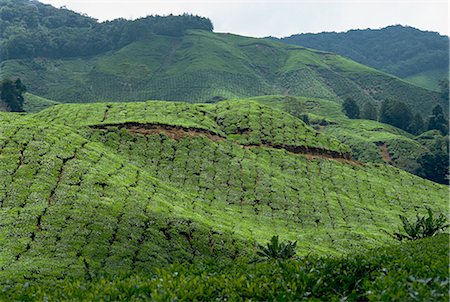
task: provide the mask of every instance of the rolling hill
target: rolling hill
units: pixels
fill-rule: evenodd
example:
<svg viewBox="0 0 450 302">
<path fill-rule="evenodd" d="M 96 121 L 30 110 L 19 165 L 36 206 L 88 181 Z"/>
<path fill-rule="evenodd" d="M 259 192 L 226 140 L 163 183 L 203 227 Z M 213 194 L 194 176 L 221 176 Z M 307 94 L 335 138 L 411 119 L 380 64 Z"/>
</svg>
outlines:
<svg viewBox="0 0 450 302">
<path fill-rule="evenodd" d="M 318 133 L 298 119 L 279 110 L 246 100 L 221 102 L 211 105 L 158 102 L 57 105 L 33 115 L 20 115 L 6 113 L 0 114 L 0 196 L 2 221 L 0 225 L 0 279 L 11 282 L 46 282 L 67 277 L 84 279 L 132 274 L 148 274 L 160 267 L 177 261 L 195 263 L 208 259 L 232 259 L 254 253 L 254 245 L 268 240 L 272 234 L 280 234 L 283 239 L 299 240 L 298 252 L 304 256 L 308 253 L 341 255 L 349 252 L 394 243 L 388 234 L 397 231 L 399 213 L 410 216 L 427 206 L 438 212 L 444 212 L 447 206 L 448 191 L 445 187 L 382 164 L 364 164 L 349 159 L 347 147 L 325 133 Z"/>
<path fill-rule="evenodd" d="M 449 109 L 439 93 L 412 85 L 399 78 L 332 53 L 261 39 L 214 33 L 210 19 L 189 15 L 150 16 L 134 20 L 119 19 L 101 23 L 87 16 L 30 0 L 0 0 L 0 77 L 20 77 L 29 90 L 24 95 L 24 113 L 0 112 L 0 301 L 239 301 L 245 299 L 268 301 L 403 301 L 409 298 L 420 301 L 448 301 L 448 233 L 412 242 L 399 242 L 402 222 L 432 212 L 446 224 L 449 194 L 447 186 L 410 174 L 424 165 L 418 157 L 448 154 L 448 137 L 435 130 L 414 136 L 394 127 L 371 120 L 349 119 L 342 113 L 341 102 L 350 96 L 360 104 L 375 104 L 388 99 L 407 103 L 415 111 L 425 115 L 438 103 Z M 5 104 L 23 101 L 14 89 L 2 82 Z M 288 254 L 286 259 L 273 259 L 273 253 Z M 268 252 L 261 252 L 269 239 Z M 8 110 L 0 100 L 0 111 Z M 282 250 L 287 242 L 292 251 Z M 272 243 L 279 236 L 281 245 Z"/>
<path fill-rule="evenodd" d="M 407 26 L 396 25 L 378 29 L 351 30 L 346 32 L 324 32 L 316 34 L 300 34 L 280 39 L 274 39 L 287 43 L 327 51 L 339 54 L 352 59 L 360 63 L 399 77 L 421 87 L 433 90 L 440 91 L 439 82 L 443 80 L 448 81 L 449 54 L 449 38 L 435 32 L 423 31 Z"/>
<path fill-rule="evenodd" d="M 307 119 L 308 123 L 321 133 L 333 136 L 350 147 L 353 158 L 362 162 L 379 163 L 387 163 L 414 174 L 425 177 L 422 167 L 422 160 L 430 153 L 436 152 L 436 148 L 444 148 L 444 152 L 448 155 L 448 139 L 436 131 L 429 131 L 417 136 L 413 135 L 395 127 L 372 120 L 358 119 L 350 119 L 344 114 L 340 105 L 334 102 L 322 99 L 284 96 L 261 96 L 248 99 L 289 113 L 299 118 Z M 442 171 L 434 170 L 433 174 L 446 173 L 446 168 Z"/>
<path fill-rule="evenodd" d="M 437 103 L 443 104 L 438 94 L 414 86 L 388 75 L 333 54 L 257 39 L 199 31 L 189 31 L 181 37 L 156 36 L 149 39 L 134 42 L 116 51 L 95 56 L 64 59 L 53 59 L 43 58 L 2 61 L 1 76 L 18 76 L 26 83 L 30 92 L 59 102 L 130 101 L 157 99 L 180 101 L 211 102 L 224 99 L 245 97 L 268 94 L 282 94 L 323 98 L 339 102 L 346 97 L 352 97 L 360 103 L 367 102 L 377 102 L 389 98 L 407 103 L 416 111 L 427 112 Z"/>
<path fill-rule="evenodd" d="M 129 21 L 121 19 L 100 23 L 93 19 L 65 9 L 59 9 L 34 1 L 22 0 L 18 1 L 2 0 L 2 13 L 0 17 L 0 50 L 4 54 L 0 59 L 0 77 L 20 77 L 31 93 L 57 102 L 142 101 L 153 99 L 194 102 L 214 102 L 225 99 L 278 94 L 321 98 L 339 102 L 348 97 L 355 99 L 358 103 L 371 102 L 377 104 L 386 98 L 407 103 L 414 111 L 427 115 L 437 103 L 447 110 L 447 106 L 438 93 L 417 87 L 395 77 L 331 53 L 266 40 L 212 32 L 212 23 L 207 19 L 189 15 L 161 17 L 155 16 Z"/>
</svg>

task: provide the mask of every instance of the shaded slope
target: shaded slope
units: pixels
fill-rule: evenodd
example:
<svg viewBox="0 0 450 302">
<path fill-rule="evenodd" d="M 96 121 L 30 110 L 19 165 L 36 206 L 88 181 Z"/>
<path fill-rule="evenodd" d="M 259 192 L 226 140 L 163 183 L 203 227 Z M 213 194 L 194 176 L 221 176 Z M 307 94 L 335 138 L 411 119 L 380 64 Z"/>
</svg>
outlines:
<svg viewBox="0 0 450 302">
<path fill-rule="evenodd" d="M 336 55 L 264 40 L 202 31 L 189 31 L 181 37 L 154 36 L 150 39 L 141 39 L 118 50 L 90 57 L 80 57 L 57 60 L 45 58 L 2 61 L 1 74 L 20 76 L 33 93 L 61 102 L 130 101 L 157 99 L 201 102 L 268 94 L 286 94 L 330 99 L 338 102 L 347 97 L 352 97 L 359 102 L 376 102 L 388 98 L 408 103 L 415 111 L 428 112 L 434 104 L 441 102 L 438 94 L 409 84 L 399 79 Z"/>
<path fill-rule="evenodd" d="M 28 93 L 27 92 L 24 96 L 24 111 L 27 112 L 38 112 L 45 109 L 56 105 L 60 103 L 56 102 Z"/>
</svg>

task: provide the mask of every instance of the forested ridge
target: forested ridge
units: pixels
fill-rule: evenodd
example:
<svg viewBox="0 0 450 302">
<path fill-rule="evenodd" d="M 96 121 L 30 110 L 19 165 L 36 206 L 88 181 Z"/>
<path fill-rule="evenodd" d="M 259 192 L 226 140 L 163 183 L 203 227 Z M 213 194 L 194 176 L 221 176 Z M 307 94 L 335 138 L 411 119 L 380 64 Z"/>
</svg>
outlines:
<svg viewBox="0 0 450 302">
<path fill-rule="evenodd" d="M 0 0 L 0 60 L 41 57 L 60 58 L 93 55 L 120 48 L 134 41 L 156 35 L 181 36 L 187 29 L 199 29 L 212 31 L 213 27 L 209 19 L 185 14 L 181 16 L 149 16 L 135 20 L 117 19 L 112 21 L 100 22 L 93 18 L 73 12 L 67 9 L 57 9 L 50 5 L 43 4 L 37 1 L 21 0 Z"/>
</svg>

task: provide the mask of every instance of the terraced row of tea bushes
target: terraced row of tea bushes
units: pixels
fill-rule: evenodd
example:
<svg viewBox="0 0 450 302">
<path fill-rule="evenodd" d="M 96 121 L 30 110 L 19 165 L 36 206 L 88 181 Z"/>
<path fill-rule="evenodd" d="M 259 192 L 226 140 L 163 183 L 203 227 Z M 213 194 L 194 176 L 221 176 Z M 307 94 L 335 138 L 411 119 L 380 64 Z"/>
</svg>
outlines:
<svg viewBox="0 0 450 302">
<path fill-rule="evenodd" d="M 287 111 L 293 115 L 299 117 L 303 115 L 307 115 L 309 119 L 309 123 L 315 127 L 321 133 L 334 137 L 351 148 L 352 156 L 355 159 L 362 162 L 381 163 L 387 163 L 411 173 L 416 173 L 419 167 L 418 158 L 427 151 L 427 147 L 421 145 L 421 141 L 420 137 L 416 137 L 402 130 L 389 125 L 370 120 L 352 119 L 347 118 L 343 113 L 340 105 L 330 101 L 319 99 L 298 98 L 279 96 L 263 96 L 249 99 L 271 107 Z"/>
<path fill-rule="evenodd" d="M 349 153 L 349 148 L 335 139 L 319 134 L 300 120 L 281 111 L 249 101 L 227 101 L 216 104 L 212 110 L 215 120 L 230 139 L 244 145 L 253 145 L 268 144 L 274 146 L 288 146 L 323 149 L 335 151 L 340 154 Z"/>
<path fill-rule="evenodd" d="M 181 103 L 158 101 L 150 101 L 146 102 L 112 103 L 76 104 L 66 104 L 53 107 L 35 114 L 34 118 L 50 123 L 64 124 L 70 126 L 80 126 L 106 124 L 120 124 L 130 122 L 138 122 L 144 124 L 160 124 L 196 128 L 210 131 L 219 134 L 223 133 L 220 128 L 211 117 L 207 115 L 207 111 L 212 105 L 197 105 L 185 103 Z"/>
<path fill-rule="evenodd" d="M 311 256 L 285 262 L 274 262 L 250 264 L 244 259 L 227 262 L 204 263 L 200 265 L 175 265 L 159 270 L 153 275 L 138 275 L 114 279 L 102 278 L 89 283 L 82 279 L 62 281 L 52 285 L 27 283 L 11 285 L 0 291 L 0 297 L 12 301 L 60 300 L 83 301 L 141 301 L 145 300 L 158 301 L 226 301 L 255 300 L 298 301 L 303 300 L 326 301 L 449 301 L 448 254 L 448 234 L 400 245 L 380 248 L 361 254 L 355 254 L 340 258 Z"/>
<path fill-rule="evenodd" d="M 244 242 L 234 237 L 227 228 L 214 227 L 213 223 L 203 220 L 202 210 L 191 211 L 193 201 L 188 190 L 179 191 L 167 185 L 96 143 L 91 143 L 64 126 L 45 126 L 40 122 L 33 123 L 28 119 L 26 123 L 0 123 L 0 234 L 0 279 L 2 283 L 17 280 L 34 280 L 62 278 L 66 276 L 93 278 L 101 273 L 112 274 L 153 270 L 156 266 L 160 266 L 177 261 L 193 262 L 206 257 L 236 257 L 236 253 L 245 253 Z"/>
<path fill-rule="evenodd" d="M 304 152 L 310 149 L 330 151 L 339 156 L 349 155 L 349 148 L 332 137 L 324 135 L 318 133 L 298 119 L 278 110 L 254 102 L 242 101 L 225 101 L 213 105 L 161 102 L 151 101 L 143 103 L 121 103 L 66 105 L 56 106 L 36 114 L 36 118 L 50 123 L 59 123 L 71 126 L 80 126 L 105 124 L 110 125 L 131 122 L 146 124 L 164 124 L 204 130 L 224 136 L 228 139 L 244 145 L 254 145 L 267 144 L 280 147 L 299 147 Z"/>
<path fill-rule="evenodd" d="M 268 235 L 276 231 L 291 240 L 300 240 L 300 249 L 304 251 L 311 249 L 317 252 L 343 252 L 352 246 L 372 246 L 384 242 L 389 242 L 390 238 L 384 231 L 392 232 L 392 226 L 398 224 L 398 214 L 410 214 L 423 207 L 426 201 L 430 200 L 429 206 L 439 212 L 444 212 L 447 195 L 445 188 L 396 169 L 381 165 L 351 165 L 328 159 L 312 159 L 280 150 L 262 147 L 244 148 L 226 141 L 212 141 L 204 137 L 186 137 L 173 140 L 163 133 L 149 135 L 131 134 L 124 129 L 110 128 L 83 131 L 88 139 L 102 143 L 116 153 L 124 156 L 137 166 L 160 179 L 170 183 L 175 187 L 182 187 L 196 195 L 194 207 L 201 207 L 210 218 L 228 217 L 221 219 L 236 232 L 260 242 L 268 239 Z"/>
</svg>

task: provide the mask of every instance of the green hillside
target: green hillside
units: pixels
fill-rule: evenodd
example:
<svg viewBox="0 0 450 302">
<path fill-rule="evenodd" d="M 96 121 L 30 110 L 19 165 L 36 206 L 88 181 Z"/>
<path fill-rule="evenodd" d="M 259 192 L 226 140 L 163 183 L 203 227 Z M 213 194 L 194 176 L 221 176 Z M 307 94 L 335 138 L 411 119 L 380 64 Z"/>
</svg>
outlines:
<svg viewBox="0 0 450 302">
<path fill-rule="evenodd" d="M 119 19 L 101 23 L 94 19 L 63 8 L 59 9 L 36 1 L 22 0 L 0 0 L 2 12 L 0 16 L 0 78 L 20 77 L 30 93 L 61 103 L 144 101 L 150 99 L 195 102 L 214 102 L 226 99 L 276 94 L 322 98 L 338 102 L 350 96 L 360 104 L 367 102 L 378 103 L 383 100 L 389 99 L 406 103 L 416 112 L 427 115 L 438 102 L 448 112 L 447 103 L 441 99 L 438 93 L 412 85 L 400 79 L 334 54 L 262 39 L 215 33 L 210 19 L 185 14 L 180 16 L 150 16 L 134 20 Z M 411 59 L 408 66 L 416 66 L 420 70 L 402 76 L 413 76 L 425 71 L 422 60 Z M 381 51 L 385 57 L 390 48 L 370 47 L 363 43 L 354 48 Z M 424 64 L 430 68 L 442 68 L 445 64 L 428 63 L 426 59 Z M 437 52 L 429 53 L 430 59 L 442 53 L 442 49 L 438 47 Z M 403 51 L 398 56 L 402 57 L 409 52 Z M 381 60 L 392 65 L 391 60 Z"/>
<path fill-rule="evenodd" d="M 23 106 L 25 111 L 28 112 L 38 112 L 49 107 L 56 105 L 60 103 L 54 101 L 43 98 L 29 93 L 25 93 L 24 98 L 24 102 Z"/>
<path fill-rule="evenodd" d="M 286 111 L 295 116 L 302 118 L 306 115 L 308 119 L 308 123 L 321 133 L 333 136 L 350 147 L 353 158 L 361 162 L 380 163 L 387 163 L 414 174 L 423 176 L 420 160 L 430 152 L 434 152 L 433 148 L 441 140 L 445 140 L 445 137 L 433 132 L 427 132 L 416 137 L 413 135 L 395 127 L 372 120 L 356 119 L 350 119 L 343 113 L 341 105 L 328 100 L 311 98 L 278 96 L 262 96 L 247 99 L 278 109 Z"/>
<path fill-rule="evenodd" d="M 436 91 L 441 91 L 443 87 L 440 87 L 440 82 L 445 80 L 449 78 L 449 68 L 437 68 L 432 70 L 428 70 L 406 77 L 405 80 L 414 84 L 420 87 Z"/>
<path fill-rule="evenodd" d="M 412 27 L 398 25 L 377 29 L 352 30 L 345 32 L 325 32 L 314 34 L 299 34 L 277 40 L 287 43 L 331 52 L 339 54 L 361 63 L 397 76 L 423 88 L 440 91 L 438 83 L 442 80 L 448 80 L 449 57 L 449 37 L 433 32 L 420 30 Z"/>
<path fill-rule="evenodd" d="M 400 223 L 398 214 L 412 216 L 426 205 L 436 212 L 446 212 L 448 192 L 445 187 L 382 164 L 363 164 L 349 160 L 346 155 L 347 148 L 325 133 L 320 135 L 301 121 L 283 112 L 252 102 L 229 101 L 211 105 L 155 102 L 72 105 L 57 105 L 33 115 L 26 116 L 4 113 L 0 115 L 0 197 L 2 222 L 0 226 L 0 280 L 12 282 L 51 282 L 56 278 L 71 277 L 89 280 L 101 275 L 147 274 L 164 265 L 178 261 L 195 263 L 212 259 L 230 259 L 253 254 L 255 242 L 264 243 L 274 234 L 280 234 L 283 239 L 298 240 L 298 254 L 340 254 L 394 243 L 388 233 L 396 232 Z"/>
<path fill-rule="evenodd" d="M 30 92 L 59 102 L 130 101 L 157 99 L 201 102 L 268 94 L 285 94 L 309 97 L 318 97 L 340 102 L 343 98 L 351 97 L 360 102 L 378 102 L 387 98 L 393 99 L 407 103 L 416 111 L 427 112 L 437 103 L 441 103 L 439 94 L 414 86 L 388 75 L 336 55 L 259 39 L 241 37 L 228 34 L 218 34 L 205 31 L 189 31 L 181 37 L 156 36 L 134 42 L 118 50 L 93 56 L 56 59 L 45 58 L 8 60 L 1 63 L 0 75 L 5 76 L 19 76 L 27 86 Z"/>
</svg>

